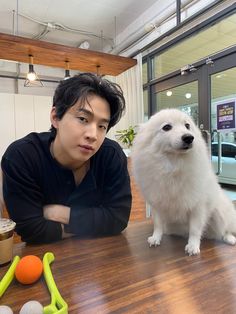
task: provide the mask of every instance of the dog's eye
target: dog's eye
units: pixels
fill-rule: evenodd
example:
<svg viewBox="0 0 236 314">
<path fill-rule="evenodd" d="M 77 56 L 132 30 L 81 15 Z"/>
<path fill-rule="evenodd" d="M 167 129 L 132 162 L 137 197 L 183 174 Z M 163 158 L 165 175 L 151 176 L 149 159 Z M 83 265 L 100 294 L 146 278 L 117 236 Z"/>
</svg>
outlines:
<svg viewBox="0 0 236 314">
<path fill-rule="evenodd" d="M 190 124 L 188 123 L 186 123 L 185 126 L 189 131 L 190 128 Z"/>
<path fill-rule="evenodd" d="M 165 131 L 168 131 L 172 129 L 172 126 L 169 124 L 165 124 L 167 125 L 164 125 L 162 129 Z"/>
</svg>

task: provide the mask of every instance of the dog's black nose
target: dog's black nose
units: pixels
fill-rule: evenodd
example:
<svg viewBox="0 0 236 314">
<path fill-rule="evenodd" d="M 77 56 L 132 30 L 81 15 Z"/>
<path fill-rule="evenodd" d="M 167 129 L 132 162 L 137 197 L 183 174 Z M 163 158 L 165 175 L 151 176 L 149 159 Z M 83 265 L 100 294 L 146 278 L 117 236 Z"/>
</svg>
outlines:
<svg viewBox="0 0 236 314">
<path fill-rule="evenodd" d="M 194 138 L 195 137 L 189 134 L 184 134 L 182 137 L 182 141 L 187 144 L 191 144 L 193 142 Z"/>
</svg>

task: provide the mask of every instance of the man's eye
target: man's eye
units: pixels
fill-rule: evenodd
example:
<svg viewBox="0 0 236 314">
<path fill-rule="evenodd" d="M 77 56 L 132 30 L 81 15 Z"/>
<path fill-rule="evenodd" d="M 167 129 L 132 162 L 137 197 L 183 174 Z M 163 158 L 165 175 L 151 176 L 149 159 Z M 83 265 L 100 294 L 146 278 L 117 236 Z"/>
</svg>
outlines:
<svg viewBox="0 0 236 314">
<path fill-rule="evenodd" d="M 86 121 L 88 120 L 84 117 L 80 116 L 76 118 L 81 122 L 84 123 L 88 122 Z"/>
<path fill-rule="evenodd" d="M 186 123 L 185 126 L 189 131 L 190 128 L 190 124 L 188 123 Z"/>
<path fill-rule="evenodd" d="M 106 131 L 107 130 L 107 126 L 103 125 L 101 125 L 98 127 Z"/>
<path fill-rule="evenodd" d="M 172 126 L 169 124 L 165 124 L 167 125 L 164 125 L 162 129 L 165 131 L 168 131 L 172 129 Z"/>
</svg>

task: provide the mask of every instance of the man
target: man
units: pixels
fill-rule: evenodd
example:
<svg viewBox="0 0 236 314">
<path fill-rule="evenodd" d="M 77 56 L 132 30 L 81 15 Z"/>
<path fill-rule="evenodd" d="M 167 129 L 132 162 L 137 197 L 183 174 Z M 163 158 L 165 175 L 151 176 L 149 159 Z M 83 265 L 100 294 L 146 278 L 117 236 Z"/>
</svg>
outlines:
<svg viewBox="0 0 236 314">
<path fill-rule="evenodd" d="M 0 219 L 2 216 L 3 210 L 5 205 L 4 204 L 3 196 L 2 191 L 2 172 L 0 168 Z"/>
<path fill-rule="evenodd" d="M 25 137 L 16 141 L 10 145 L 3 156 L 1 164 L 3 175 L 3 195 L 10 218 L 16 222 L 16 230 L 23 240 L 30 243 L 42 243 L 55 241 L 72 234 L 83 236 L 90 236 L 111 235 L 120 233 L 127 225 L 130 213 L 131 201 L 130 181 L 127 169 L 127 160 L 120 146 L 114 141 L 105 138 L 107 131 L 119 121 L 125 108 L 125 100 L 119 86 L 90 73 L 84 73 L 60 82 L 53 97 L 53 105 L 50 116 L 52 126 L 50 132 L 40 133 L 31 133 Z"/>
</svg>

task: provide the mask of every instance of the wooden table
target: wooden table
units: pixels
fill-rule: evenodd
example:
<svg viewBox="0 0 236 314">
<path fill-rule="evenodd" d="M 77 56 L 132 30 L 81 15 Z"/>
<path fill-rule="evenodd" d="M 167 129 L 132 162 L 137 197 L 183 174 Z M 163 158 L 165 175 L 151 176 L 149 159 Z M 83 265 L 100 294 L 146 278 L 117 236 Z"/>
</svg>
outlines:
<svg viewBox="0 0 236 314">
<path fill-rule="evenodd" d="M 203 241 L 200 256 L 187 257 L 184 252 L 185 240 L 179 237 L 165 236 L 161 246 L 149 248 L 146 238 L 151 234 L 152 226 L 149 220 L 143 222 L 131 223 L 125 232 L 119 236 L 93 239 L 82 239 L 72 238 L 48 245 L 32 246 L 21 243 L 15 244 L 14 253 L 21 256 L 33 254 L 43 258 L 44 253 L 50 251 L 54 253 L 56 259 L 51 266 L 52 272 L 59 290 L 69 307 L 69 313 L 82 313 L 86 314 L 95 313 L 152 313 L 175 314 L 208 314 L 215 313 L 230 314 L 236 313 L 236 247 L 232 247 L 223 243 L 207 240 Z M 9 305 L 17 314 L 25 302 L 34 299 L 45 305 L 50 304 L 50 296 L 44 278 L 42 277 L 37 283 L 25 287 L 14 280 L 0 300 L 1 304 Z M 4 274 L 8 267 L 0 267 L 0 279 Z"/>
</svg>

